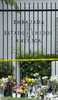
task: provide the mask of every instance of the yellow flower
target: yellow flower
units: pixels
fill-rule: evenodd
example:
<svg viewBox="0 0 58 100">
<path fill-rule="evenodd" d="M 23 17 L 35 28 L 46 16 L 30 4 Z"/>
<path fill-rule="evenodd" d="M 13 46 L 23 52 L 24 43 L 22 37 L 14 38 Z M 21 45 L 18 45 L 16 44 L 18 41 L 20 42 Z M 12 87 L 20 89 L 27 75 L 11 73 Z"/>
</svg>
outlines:
<svg viewBox="0 0 58 100">
<path fill-rule="evenodd" d="M 1 82 L 3 80 L 1 79 L 0 79 Z"/>
<path fill-rule="evenodd" d="M 25 93 L 25 92 L 26 91 L 22 92 Z"/>
<path fill-rule="evenodd" d="M 26 89 L 25 87 L 24 91 L 28 91 L 27 87 Z"/>
<path fill-rule="evenodd" d="M 32 83 L 34 83 L 35 82 L 32 78 Z"/>
<path fill-rule="evenodd" d="M 31 82 L 33 80 L 31 78 L 27 78 L 26 80 L 27 82 Z"/>
<path fill-rule="evenodd" d="M 14 79 L 14 77 L 11 78 Z"/>
<path fill-rule="evenodd" d="M 20 90 L 17 91 L 20 92 Z"/>
<path fill-rule="evenodd" d="M 27 86 L 27 84 L 24 85 Z"/>
<path fill-rule="evenodd" d="M 32 85 L 32 84 L 31 83 L 31 85 Z"/>
<path fill-rule="evenodd" d="M 3 84 L 0 85 L 3 86 Z"/>
<path fill-rule="evenodd" d="M 8 76 L 9 79 L 13 77 L 12 76 Z"/>
<path fill-rule="evenodd" d="M 13 90 L 16 91 L 16 89 Z"/>
</svg>

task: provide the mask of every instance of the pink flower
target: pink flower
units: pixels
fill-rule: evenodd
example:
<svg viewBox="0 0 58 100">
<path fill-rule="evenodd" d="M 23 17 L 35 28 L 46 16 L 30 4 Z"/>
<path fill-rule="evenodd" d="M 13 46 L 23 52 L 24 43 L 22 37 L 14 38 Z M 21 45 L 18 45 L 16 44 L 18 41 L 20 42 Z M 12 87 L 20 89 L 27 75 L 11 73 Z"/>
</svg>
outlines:
<svg viewBox="0 0 58 100">
<path fill-rule="evenodd" d="M 20 88 L 20 92 L 23 93 L 23 90 L 21 89 Z"/>
<path fill-rule="evenodd" d="M 14 82 L 14 86 L 16 83 L 17 82 Z"/>
<path fill-rule="evenodd" d="M 23 85 L 25 82 L 25 80 L 23 80 L 22 83 Z"/>
<path fill-rule="evenodd" d="M 15 87 L 12 88 L 15 89 Z"/>
<path fill-rule="evenodd" d="M 20 90 L 18 86 L 16 89 L 17 94 L 19 90 Z"/>
</svg>

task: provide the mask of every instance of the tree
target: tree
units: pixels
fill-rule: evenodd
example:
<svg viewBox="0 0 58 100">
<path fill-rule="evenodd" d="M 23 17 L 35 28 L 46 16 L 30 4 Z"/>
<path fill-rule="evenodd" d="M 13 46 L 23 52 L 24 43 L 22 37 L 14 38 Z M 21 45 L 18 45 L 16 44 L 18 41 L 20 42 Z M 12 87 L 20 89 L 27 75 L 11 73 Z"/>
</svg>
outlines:
<svg viewBox="0 0 58 100">
<path fill-rule="evenodd" d="M 16 6 L 16 2 L 13 0 L 1 0 L 2 4 L 4 1 L 5 3 L 10 5 L 11 7 L 11 2 L 13 4 L 14 8 L 18 10 L 19 8 L 17 4 Z"/>
</svg>

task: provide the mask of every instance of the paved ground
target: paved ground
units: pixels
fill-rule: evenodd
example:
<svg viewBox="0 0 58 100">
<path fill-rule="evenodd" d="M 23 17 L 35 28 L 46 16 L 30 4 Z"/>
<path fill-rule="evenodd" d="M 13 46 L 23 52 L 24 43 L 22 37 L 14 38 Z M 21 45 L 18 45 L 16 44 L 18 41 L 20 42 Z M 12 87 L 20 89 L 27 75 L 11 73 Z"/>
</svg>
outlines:
<svg viewBox="0 0 58 100">
<path fill-rule="evenodd" d="M 3 100 L 1 98 L 0 96 L 0 100 Z"/>
</svg>

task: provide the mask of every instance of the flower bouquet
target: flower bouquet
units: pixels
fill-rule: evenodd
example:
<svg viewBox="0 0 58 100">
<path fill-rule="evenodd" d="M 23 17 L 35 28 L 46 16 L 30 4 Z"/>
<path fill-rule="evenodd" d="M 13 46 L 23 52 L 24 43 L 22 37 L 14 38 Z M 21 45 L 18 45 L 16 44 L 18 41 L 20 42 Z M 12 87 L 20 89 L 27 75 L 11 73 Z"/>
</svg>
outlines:
<svg viewBox="0 0 58 100">
<path fill-rule="evenodd" d="M 52 90 L 53 95 L 54 94 L 56 89 L 57 81 L 57 76 L 51 76 L 50 78 Z"/>
<path fill-rule="evenodd" d="M 13 87 L 12 88 L 12 97 L 14 97 L 15 99 L 16 95 L 16 86 L 15 86 Z"/>
<path fill-rule="evenodd" d="M 22 91 L 21 87 L 17 87 L 16 89 L 17 97 L 21 98 L 19 97 L 21 97 L 21 93 L 23 93 L 23 89 Z"/>
<path fill-rule="evenodd" d="M 27 96 L 27 90 L 28 92 L 27 85 L 26 78 L 27 80 L 26 76 L 25 79 L 24 77 L 22 81 L 21 79 L 20 87 L 23 91 L 24 92 L 20 94 L 22 95 L 20 96 L 25 97 Z"/>
<path fill-rule="evenodd" d="M 12 87 L 14 87 L 16 83 L 14 79 L 14 77 L 10 76 L 8 76 L 8 81 L 6 87 L 4 91 L 4 95 L 7 96 L 11 96 L 12 94 Z"/>
<path fill-rule="evenodd" d="M 34 83 L 34 79 L 28 78 L 27 77 L 26 82 L 28 86 L 32 86 Z"/>
<path fill-rule="evenodd" d="M 47 85 L 47 81 L 48 77 L 46 76 L 44 77 L 42 77 L 43 83 L 43 85 Z"/>
<path fill-rule="evenodd" d="M 3 94 L 4 92 L 4 90 L 8 81 L 8 78 L 3 78 L 1 79 L 0 80 L 0 86 L 2 89 Z M 1 89 L 0 88 L 0 90 L 1 90 Z"/>
<path fill-rule="evenodd" d="M 46 86 L 41 85 L 43 86 L 41 86 L 41 91 L 43 94 L 43 99 L 46 92 Z"/>
<path fill-rule="evenodd" d="M 41 84 L 41 76 L 40 78 L 39 73 L 35 73 L 34 76 L 36 78 L 35 80 L 36 86 L 37 84 L 40 88 Z M 37 78 L 37 83 L 36 81 Z"/>
<path fill-rule="evenodd" d="M 35 81 L 33 80 L 35 79 L 27 78 L 26 81 L 28 90 L 30 93 Z"/>
<path fill-rule="evenodd" d="M 12 88 L 12 93 L 16 93 L 16 86 L 15 86 L 13 87 Z"/>
</svg>

